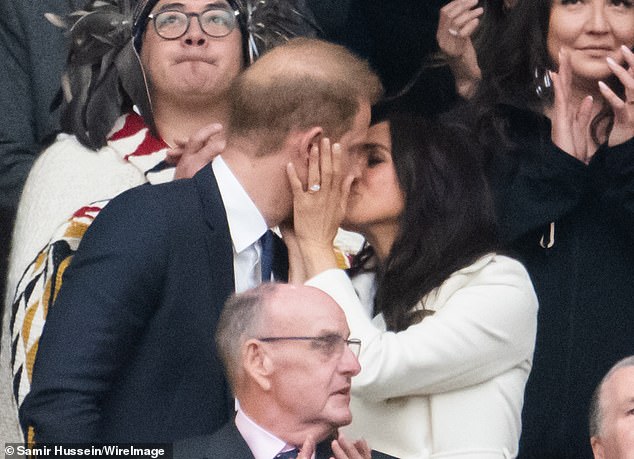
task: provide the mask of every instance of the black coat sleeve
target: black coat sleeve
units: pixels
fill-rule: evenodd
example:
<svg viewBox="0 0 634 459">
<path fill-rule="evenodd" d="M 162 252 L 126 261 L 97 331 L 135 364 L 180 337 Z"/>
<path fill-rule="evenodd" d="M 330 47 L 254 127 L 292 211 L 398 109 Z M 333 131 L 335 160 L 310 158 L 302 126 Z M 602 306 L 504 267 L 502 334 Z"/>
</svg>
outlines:
<svg viewBox="0 0 634 459">
<path fill-rule="evenodd" d="M 622 144 L 612 147 L 602 146 L 597 152 L 590 165 L 594 188 L 604 208 L 612 214 L 614 223 L 621 226 L 630 239 L 634 239 L 634 138 Z"/>
</svg>

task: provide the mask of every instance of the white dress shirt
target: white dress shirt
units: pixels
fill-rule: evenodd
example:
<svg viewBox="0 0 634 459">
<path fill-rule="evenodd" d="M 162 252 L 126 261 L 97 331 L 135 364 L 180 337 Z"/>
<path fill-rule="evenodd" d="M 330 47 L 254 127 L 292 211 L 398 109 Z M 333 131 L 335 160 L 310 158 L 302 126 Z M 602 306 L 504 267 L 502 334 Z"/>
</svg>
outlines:
<svg viewBox="0 0 634 459">
<path fill-rule="evenodd" d="M 237 293 L 242 292 L 261 283 L 261 266 L 260 262 L 261 246 L 259 240 L 264 234 L 268 228 L 264 218 L 249 196 L 224 161 L 221 156 L 217 156 L 212 163 L 213 170 L 225 208 L 232 243 L 235 287 Z"/>
</svg>

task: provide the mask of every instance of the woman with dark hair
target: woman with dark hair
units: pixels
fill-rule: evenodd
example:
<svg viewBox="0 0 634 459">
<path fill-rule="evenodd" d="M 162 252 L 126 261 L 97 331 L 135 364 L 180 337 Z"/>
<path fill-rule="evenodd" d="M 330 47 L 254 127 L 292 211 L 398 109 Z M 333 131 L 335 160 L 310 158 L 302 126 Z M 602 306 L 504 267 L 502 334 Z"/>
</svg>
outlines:
<svg viewBox="0 0 634 459">
<path fill-rule="evenodd" d="M 534 365 L 526 390 L 520 457 L 588 459 L 593 457 L 586 434 L 588 405 L 593 390 L 611 363 L 631 353 L 634 346 L 632 299 L 634 295 L 634 59 L 634 5 L 631 0 L 521 0 L 510 13 L 507 32 L 486 51 L 490 63 L 474 99 L 478 134 L 490 155 L 486 166 L 495 196 L 503 242 L 526 265 L 535 286 L 540 305 Z"/>
<path fill-rule="evenodd" d="M 352 394 L 353 423 L 349 431 L 353 436 L 360 432 L 375 449 L 404 459 L 449 457 L 506 458 L 517 454 L 524 387 L 530 370 L 535 334 L 537 303 L 529 278 L 521 263 L 497 253 L 495 218 L 485 179 L 478 166 L 476 154 L 464 129 L 433 123 L 416 116 L 389 109 L 377 116 L 369 132 L 359 175 L 354 179 L 340 177 L 340 148 L 325 141 L 313 151 L 308 183 L 321 184 L 304 192 L 291 167 L 289 173 L 295 196 L 294 232 L 285 231 L 294 282 L 309 277 L 308 284 L 328 292 L 344 309 L 352 335 L 362 339 L 361 374 L 353 379 Z M 352 280 L 337 268 L 331 245 L 344 213 L 343 227 L 363 233 L 367 242 L 352 268 Z M 313 161 L 321 153 L 320 166 Z"/>
</svg>

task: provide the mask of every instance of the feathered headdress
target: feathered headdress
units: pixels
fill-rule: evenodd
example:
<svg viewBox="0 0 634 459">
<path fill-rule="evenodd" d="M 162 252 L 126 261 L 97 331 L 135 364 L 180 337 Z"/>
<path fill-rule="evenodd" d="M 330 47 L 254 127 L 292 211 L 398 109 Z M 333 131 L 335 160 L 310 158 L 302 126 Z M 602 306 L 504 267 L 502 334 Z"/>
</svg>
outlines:
<svg viewBox="0 0 634 459">
<path fill-rule="evenodd" d="M 238 12 L 238 22 L 242 34 L 243 50 L 246 65 L 252 63 L 261 55 L 268 50 L 293 38 L 299 36 L 313 37 L 323 34 L 305 0 L 227 0 L 230 7 Z M 137 51 L 141 49 L 143 33 L 147 25 L 148 16 L 159 0 L 141 0 L 137 5 L 134 16 L 134 38 Z"/>
<path fill-rule="evenodd" d="M 107 136 L 118 117 L 136 105 L 151 130 L 155 133 L 150 99 L 142 66 L 132 41 L 132 0 L 92 0 L 84 9 L 62 17 L 51 14 L 46 15 L 47 19 L 55 25 L 66 29 L 69 36 L 69 50 L 66 67 L 62 75 L 61 126 L 63 131 L 75 134 L 81 143 L 95 150 L 105 145 Z"/>
<path fill-rule="evenodd" d="M 70 40 L 70 45 L 66 68 L 62 76 L 62 106 L 61 125 L 63 131 L 75 134 L 79 141 L 90 148 L 97 149 L 105 145 L 108 134 L 117 118 L 135 105 L 140 112 L 153 134 L 157 135 L 152 115 L 152 107 L 145 74 L 139 57 L 143 35 L 147 25 L 148 16 L 159 0 L 95 0 L 91 0 L 84 10 L 74 12 L 64 17 L 47 14 L 47 18 L 55 25 L 67 29 Z M 266 51 L 296 36 L 316 36 L 321 32 L 305 0 L 227 0 L 231 8 L 239 12 L 238 21 L 242 35 L 245 64 L 249 65 Z"/>
<path fill-rule="evenodd" d="M 305 0 L 236 0 L 240 14 L 237 19 L 242 22 L 244 56 L 250 64 L 267 51 L 297 36 L 314 37 L 323 34 Z"/>
</svg>

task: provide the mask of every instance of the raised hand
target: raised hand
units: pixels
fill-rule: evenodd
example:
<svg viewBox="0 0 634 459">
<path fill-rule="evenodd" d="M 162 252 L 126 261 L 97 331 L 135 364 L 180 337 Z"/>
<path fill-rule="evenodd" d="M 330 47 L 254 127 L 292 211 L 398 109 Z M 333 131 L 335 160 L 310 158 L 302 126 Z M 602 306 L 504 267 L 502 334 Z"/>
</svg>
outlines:
<svg viewBox="0 0 634 459">
<path fill-rule="evenodd" d="M 293 194 L 294 210 L 293 214 L 294 234 L 304 261 L 305 275 L 311 277 L 326 269 L 336 267 L 336 258 L 333 251 L 333 242 L 345 214 L 348 196 L 353 177 L 342 173 L 342 150 L 340 145 L 336 143 L 331 146 L 330 140 L 326 138 L 321 140 L 319 144 L 312 147 L 309 157 L 307 190 L 305 190 L 292 164 L 287 165 L 287 171 Z"/>
<path fill-rule="evenodd" d="M 625 101 L 618 96 L 603 82 L 599 82 L 599 88 L 603 96 L 611 106 L 614 114 L 614 123 L 608 139 L 608 145 L 612 146 L 620 144 L 634 137 L 634 54 L 627 46 L 622 46 L 621 49 L 625 62 L 629 68 L 627 69 L 617 63 L 612 58 L 607 58 L 607 64 L 623 85 L 625 89 Z"/>
<path fill-rule="evenodd" d="M 551 137 L 554 144 L 567 153 L 587 164 L 596 150 L 596 146 L 590 137 L 590 124 L 592 116 L 593 100 L 591 96 L 585 97 L 579 106 L 575 106 L 572 95 L 572 73 L 570 63 L 570 54 L 564 50 L 559 51 L 559 72 L 550 72 L 554 90 L 554 103 L 551 117 L 552 127 Z"/>
<path fill-rule="evenodd" d="M 479 19 L 484 11 L 482 7 L 477 7 L 478 0 L 454 0 L 441 8 L 436 36 L 440 50 L 447 56 L 449 65 L 456 81 L 456 89 L 462 97 L 470 97 L 482 75 L 478 66 L 476 52 L 471 37 L 479 24 Z"/>
<path fill-rule="evenodd" d="M 203 167 L 212 161 L 214 157 L 220 154 L 224 149 L 226 144 L 222 125 L 217 123 L 213 123 L 202 128 L 187 139 L 179 139 L 175 140 L 176 145 L 172 150 L 168 151 L 166 161 L 176 165 L 175 179 L 192 177 Z"/>
<path fill-rule="evenodd" d="M 351 442 L 344 438 L 343 435 L 339 435 L 338 439 L 332 441 L 331 445 L 334 456 L 334 459 L 371 459 L 371 451 L 365 440 L 362 439 Z"/>
<path fill-rule="evenodd" d="M 301 448 L 298 454 L 297 459 L 311 459 L 315 451 L 316 445 L 314 440 L 312 436 L 308 435 Z"/>
</svg>

